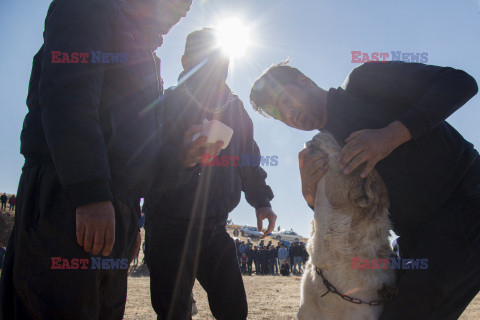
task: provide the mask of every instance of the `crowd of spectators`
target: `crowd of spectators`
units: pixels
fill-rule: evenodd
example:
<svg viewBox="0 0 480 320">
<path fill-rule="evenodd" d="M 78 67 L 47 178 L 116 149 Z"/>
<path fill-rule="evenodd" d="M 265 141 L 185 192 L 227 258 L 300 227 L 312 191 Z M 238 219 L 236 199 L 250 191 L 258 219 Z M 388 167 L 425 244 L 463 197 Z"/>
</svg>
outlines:
<svg viewBox="0 0 480 320">
<path fill-rule="evenodd" d="M 257 275 L 276 275 L 289 276 L 290 273 L 297 274 L 302 274 L 304 265 L 308 259 L 308 254 L 306 248 L 306 244 L 302 242 L 296 242 L 279 241 L 275 246 L 270 239 L 266 245 L 262 239 L 259 244 L 255 245 L 247 238 L 247 242 L 236 239 L 235 242 L 237 250 L 238 260 L 243 275 L 251 275 L 254 273 Z"/>
</svg>

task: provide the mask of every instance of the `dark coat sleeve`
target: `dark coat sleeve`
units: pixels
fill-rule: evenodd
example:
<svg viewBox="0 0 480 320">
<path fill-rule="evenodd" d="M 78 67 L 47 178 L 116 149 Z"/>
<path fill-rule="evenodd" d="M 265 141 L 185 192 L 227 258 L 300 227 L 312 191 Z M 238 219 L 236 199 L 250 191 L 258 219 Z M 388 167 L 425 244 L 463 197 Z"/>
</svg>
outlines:
<svg viewBox="0 0 480 320">
<path fill-rule="evenodd" d="M 478 92 L 476 80 L 464 71 L 448 67 L 442 67 L 415 63 L 389 62 L 387 63 L 365 63 L 352 71 L 344 84 L 345 89 L 367 100 L 400 101 L 404 102 L 406 110 L 397 120 L 403 123 L 410 131 L 415 140 L 436 127 L 462 106 Z"/>
<path fill-rule="evenodd" d="M 155 181 L 153 189 L 157 191 L 173 190 L 187 183 L 193 175 L 198 174 L 201 170 L 201 166 L 198 164 L 191 168 L 183 169 L 179 162 L 184 133 L 184 123 L 188 115 L 182 105 L 175 93 L 175 86 L 166 90 L 164 97 L 164 120 L 162 146 L 158 154 L 154 172 L 155 176 Z"/>
<path fill-rule="evenodd" d="M 260 151 L 258 146 L 253 137 L 253 125 L 252 121 L 244 109 L 242 103 L 243 115 L 243 126 L 245 138 L 245 142 L 243 151 L 243 156 L 249 156 L 252 161 L 251 165 L 240 166 L 242 173 L 242 191 L 244 191 L 247 202 L 256 209 L 264 207 L 271 207 L 270 201 L 273 199 L 274 195 L 270 187 L 266 183 L 267 174 L 263 168 L 261 168 L 259 163 L 252 160 L 260 158 Z"/>
<path fill-rule="evenodd" d="M 100 103 L 104 72 L 102 64 L 90 63 L 53 63 L 52 51 L 67 53 L 72 57 L 72 53 L 89 53 L 93 51 L 108 51 L 108 44 L 111 36 L 110 21 L 110 11 L 107 2 L 88 0 L 60 0 L 50 7 L 45 23 L 44 42 L 44 53 L 39 84 L 39 101 L 42 112 L 42 118 L 46 140 L 61 184 L 66 187 L 76 206 L 99 201 L 111 201 L 112 197 L 109 185 L 110 174 L 105 141 L 100 127 L 98 110 Z"/>
</svg>

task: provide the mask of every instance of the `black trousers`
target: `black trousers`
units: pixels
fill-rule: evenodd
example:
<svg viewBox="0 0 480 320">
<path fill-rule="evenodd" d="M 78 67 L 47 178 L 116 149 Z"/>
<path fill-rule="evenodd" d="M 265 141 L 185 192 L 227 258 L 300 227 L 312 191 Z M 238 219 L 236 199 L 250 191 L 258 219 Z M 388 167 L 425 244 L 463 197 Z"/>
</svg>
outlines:
<svg viewBox="0 0 480 320">
<path fill-rule="evenodd" d="M 268 262 L 265 257 L 265 259 L 262 259 L 260 263 L 261 267 L 261 274 L 265 274 L 264 275 L 268 274 L 269 270 Z"/>
<path fill-rule="evenodd" d="M 159 319 L 166 320 L 182 320 L 191 319 L 192 304 L 191 295 L 195 279 L 196 278 L 208 294 L 209 305 L 214 317 L 220 320 L 242 320 L 246 319 L 248 311 L 245 291 L 238 263 L 234 241 L 226 231 L 224 222 L 215 224 L 207 223 L 200 229 L 197 223 L 190 229 L 184 225 L 174 224 L 167 221 L 149 221 L 147 213 L 147 226 L 148 242 L 146 246 L 147 254 L 146 262 L 150 271 L 150 284 L 152 305 Z"/>
<path fill-rule="evenodd" d="M 455 194 L 443 207 L 432 220 L 411 236 L 400 237 L 398 241 L 402 258 L 428 259 L 428 270 L 398 270 L 397 277 L 399 292 L 398 296 L 390 303 L 386 305 L 382 314 L 380 320 L 412 319 L 433 320 L 439 319 L 446 320 L 458 319 L 470 302 L 480 291 L 480 160 L 475 165 L 467 175 Z"/>
<path fill-rule="evenodd" d="M 0 320 L 21 319 L 86 319 L 122 319 L 125 307 L 127 288 L 127 269 L 91 269 L 91 255 L 87 253 L 77 244 L 75 229 L 75 210 L 69 197 L 59 183 L 55 170 L 50 166 L 36 166 L 24 167 L 20 178 L 14 227 L 8 245 L 0 281 Z M 111 254 L 108 258 L 119 259 L 129 258 L 134 248 L 134 241 L 138 228 L 137 215 L 139 208 L 128 206 L 117 198 L 114 203 L 116 223 L 115 230 L 115 244 Z M 71 260 L 75 258 L 89 260 L 88 269 L 52 269 L 52 257 L 59 257 Z"/>
<path fill-rule="evenodd" d="M 250 276 L 252 273 L 252 266 L 253 262 L 252 259 L 250 259 L 247 264 L 247 271 Z"/>
</svg>

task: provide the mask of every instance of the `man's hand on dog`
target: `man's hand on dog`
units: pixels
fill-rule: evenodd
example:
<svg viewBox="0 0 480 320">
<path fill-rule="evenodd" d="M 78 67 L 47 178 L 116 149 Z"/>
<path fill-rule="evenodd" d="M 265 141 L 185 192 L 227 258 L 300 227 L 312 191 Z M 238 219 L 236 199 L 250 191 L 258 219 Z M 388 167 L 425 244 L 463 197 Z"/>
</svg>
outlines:
<svg viewBox="0 0 480 320">
<path fill-rule="evenodd" d="M 217 141 L 216 143 L 209 146 L 206 146 L 207 137 L 203 136 L 198 137 L 196 140 L 192 141 L 192 138 L 194 134 L 199 132 L 203 129 L 201 125 L 193 125 L 184 135 L 183 140 L 183 144 L 182 149 L 180 155 L 180 162 L 183 168 L 190 168 L 194 166 L 202 161 L 202 155 L 208 154 L 213 157 L 218 155 L 224 143 L 223 141 Z"/>
<path fill-rule="evenodd" d="M 315 198 L 318 180 L 319 182 L 328 170 L 328 154 L 307 147 L 299 153 L 299 165 L 301 178 L 302 188 L 302 193 L 305 199 L 309 206 L 314 207 L 315 203 Z"/>
<path fill-rule="evenodd" d="M 268 226 L 262 237 L 262 239 L 264 238 L 274 230 L 277 217 L 277 216 L 270 207 L 264 207 L 256 209 L 257 223 L 258 231 L 262 233 L 263 227 L 263 220 L 266 219 L 268 220 Z"/>
<path fill-rule="evenodd" d="M 338 158 L 342 165 L 345 174 L 349 174 L 363 163 L 367 165 L 359 177 L 365 178 L 371 171 L 377 163 L 385 158 L 399 146 L 412 138 L 410 131 L 398 120 L 386 127 L 381 129 L 369 129 L 353 132 L 346 140 L 347 143 L 342 150 Z"/>
</svg>

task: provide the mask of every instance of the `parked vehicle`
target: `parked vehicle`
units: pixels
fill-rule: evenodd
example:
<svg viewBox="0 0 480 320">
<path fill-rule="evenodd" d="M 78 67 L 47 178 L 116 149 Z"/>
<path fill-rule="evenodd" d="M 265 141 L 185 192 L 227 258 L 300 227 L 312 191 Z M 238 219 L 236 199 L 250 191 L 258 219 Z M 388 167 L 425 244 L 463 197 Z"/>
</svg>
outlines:
<svg viewBox="0 0 480 320">
<path fill-rule="evenodd" d="M 300 241 L 303 237 L 295 232 L 294 231 L 282 230 L 284 231 L 276 232 L 272 232 L 272 234 L 271 236 L 277 240 L 297 241 Z"/>
<path fill-rule="evenodd" d="M 263 233 L 258 231 L 259 230 L 255 227 L 246 225 L 246 226 L 241 227 L 240 231 L 242 236 L 246 236 L 254 238 L 261 238 L 263 235 Z"/>
</svg>

